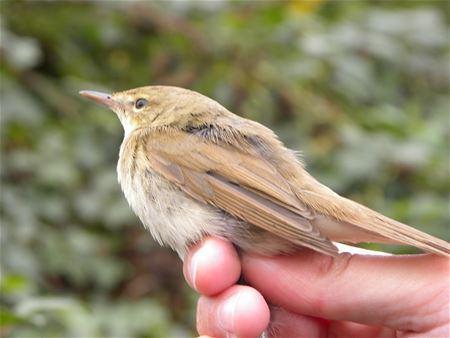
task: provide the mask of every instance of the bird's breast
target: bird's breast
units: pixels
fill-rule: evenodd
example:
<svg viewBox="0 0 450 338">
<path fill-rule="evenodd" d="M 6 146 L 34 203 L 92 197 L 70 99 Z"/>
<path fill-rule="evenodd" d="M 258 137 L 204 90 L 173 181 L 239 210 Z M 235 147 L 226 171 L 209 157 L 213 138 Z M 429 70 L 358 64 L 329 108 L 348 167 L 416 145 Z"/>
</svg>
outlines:
<svg viewBox="0 0 450 338">
<path fill-rule="evenodd" d="M 152 168 L 146 156 L 140 156 L 138 152 L 131 156 L 126 156 L 126 152 L 122 148 L 117 168 L 119 182 L 126 198 L 132 209 L 152 235 L 160 244 L 168 245 L 178 252 L 183 258 L 187 246 L 201 239 L 206 234 L 220 234 L 223 216 L 219 210 L 213 207 L 194 200 L 181 190 L 173 183 L 162 177 Z"/>
</svg>

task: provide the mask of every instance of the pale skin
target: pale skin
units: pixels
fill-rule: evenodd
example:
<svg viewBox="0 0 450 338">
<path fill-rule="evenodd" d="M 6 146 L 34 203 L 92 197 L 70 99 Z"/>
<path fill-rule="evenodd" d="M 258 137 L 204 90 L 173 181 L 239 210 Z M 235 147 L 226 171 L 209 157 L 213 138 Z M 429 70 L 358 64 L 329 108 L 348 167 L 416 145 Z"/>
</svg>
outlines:
<svg viewBox="0 0 450 338">
<path fill-rule="evenodd" d="M 334 258 L 307 250 L 288 256 L 268 257 L 244 254 L 240 258 L 232 245 L 228 242 L 214 238 L 207 238 L 190 250 L 184 262 L 184 273 L 188 284 L 201 294 L 197 308 L 197 329 L 200 335 L 215 337 L 258 337 L 269 323 L 270 315 L 268 303 L 277 305 L 271 308 L 272 323 L 276 323 L 277 337 L 449 337 L 449 262 L 447 258 L 428 254 L 422 255 L 393 256 L 360 254 L 359 249 L 349 249 L 354 254 L 342 253 Z M 241 272 L 250 286 L 236 285 Z"/>
</svg>

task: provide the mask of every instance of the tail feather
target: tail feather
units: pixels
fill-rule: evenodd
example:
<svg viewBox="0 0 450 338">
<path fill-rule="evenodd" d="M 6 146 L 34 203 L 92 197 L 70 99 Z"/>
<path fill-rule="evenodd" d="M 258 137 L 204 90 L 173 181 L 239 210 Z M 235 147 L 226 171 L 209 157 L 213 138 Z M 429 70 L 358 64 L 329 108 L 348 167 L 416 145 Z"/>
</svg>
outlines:
<svg viewBox="0 0 450 338">
<path fill-rule="evenodd" d="M 438 255 L 450 257 L 450 244 L 444 240 L 435 237 L 405 224 L 394 220 L 358 203 L 348 199 L 341 197 L 343 203 L 339 204 L 341 207 L 341 215 L 340 219 L 335 219 L 334 223 L 340 225 L 339 229 L 331 227 L 327 224 L 322 233 L 329 235 L 325 232 L 333 230 L 333 236 L 327 236 L 333 240 L 348 241 L 354 243 L 364 241 L 384 243 L 409 245 L 417 247 L 427 252 L 433 253 Z M 343 236 L 336 238 L 335 234 L 343 234 Z M 350 231 L 345 229 L 349 229 L 348 225 L 352 226 Z"/>
<path fill-rule="evenodd" d="M 389 238 L 403 244 L 415 246 L 425 251 L 444 256 L 450 257 L 450 244 L 443 240 L 430 235 L 417 229 L 374 212 L 375 214 L 373 219 L 377 226 L 372 228 L 372 231 L 381 227 L 385 229 L 382 233 L 376 232 L 382 236 L 386 236 L 386 233 L 389 233 Z"/>
</svg>

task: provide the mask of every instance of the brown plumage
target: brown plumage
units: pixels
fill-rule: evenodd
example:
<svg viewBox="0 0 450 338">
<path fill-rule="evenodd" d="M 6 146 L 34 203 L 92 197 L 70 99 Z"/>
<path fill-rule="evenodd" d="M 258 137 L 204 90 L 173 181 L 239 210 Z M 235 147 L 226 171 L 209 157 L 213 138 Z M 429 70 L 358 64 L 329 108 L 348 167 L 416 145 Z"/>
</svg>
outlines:
<svg viewBox="0 0 450 338">
<path fill-rule="evenodd" d="M 164 86 L 149 86 L 112 94 L 83 91 L 82 95 L 106 105 L 116 112 L 125 129 L 125 137 L 121 147 L 118 168 L 118 177 L 126 197 L 136 214 L 159 242 L 171 246 L 183 257 L 188 246 L 207 235 L 219 236 L 228 239 L 243 250 L 269 255 L 290 252 L 300 247 L 307 247 L 326 254 L 335 255 L 338 251 L 331 241 L 356 243 L 361 242 L 394 243 L 412 245 L 432 253 L 449 256 L 450 248 L 448 243 L 382 215 L 357 203 L 340 196 L 313 178 L 291 150 L 287 149 L 271 130 L 257 123 L 234 115 L 216 102 L 198 93 L 181 88 Z"/>
</svg>

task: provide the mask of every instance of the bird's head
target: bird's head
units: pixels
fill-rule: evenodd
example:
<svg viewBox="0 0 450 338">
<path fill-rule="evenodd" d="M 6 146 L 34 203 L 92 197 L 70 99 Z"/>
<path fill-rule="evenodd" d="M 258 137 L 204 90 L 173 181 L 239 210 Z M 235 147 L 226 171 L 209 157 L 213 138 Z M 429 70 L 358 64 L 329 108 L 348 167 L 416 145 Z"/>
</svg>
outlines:
<svg viewBox="0 0 450 338">
<path fill-rule="evenodd" d="M 182 128 L 201 124 L 208 123 L 217 116 L 228 111 L 215 101 L 203 95 L 183 88 L 168 86 L 147 86 L 110 94 L 93 91 L 80 91 L 81 95 L 95 101 L 108 107 L 117 114 L 124 128 L 126 137 L 135 130 L 140 128 L 169 126 Z"/>
</svg>

